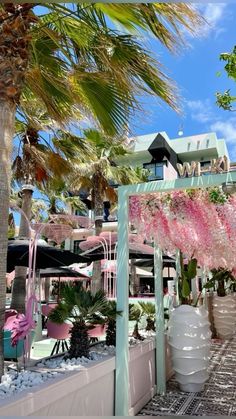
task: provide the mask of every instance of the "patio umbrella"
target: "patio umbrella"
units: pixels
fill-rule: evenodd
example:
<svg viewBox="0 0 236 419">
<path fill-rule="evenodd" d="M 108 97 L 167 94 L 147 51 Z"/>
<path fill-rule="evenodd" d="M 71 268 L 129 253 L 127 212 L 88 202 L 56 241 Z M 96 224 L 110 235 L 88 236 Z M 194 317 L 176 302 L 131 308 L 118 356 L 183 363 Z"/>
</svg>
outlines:
<svg viewBox="0 0 236 419">
<path fill-rule="evenodd" d="M 140 267 L 154 267 L 154 258 L 149 259 L 145 258 L 146 259 L 138 260 L 134 263 L 135 266 Z M 163 255 L 163 268 L 166 267 L 170 267 L 175 268 L 176 264 L 176 263 L 175 259 L 170 257 L 166 255 Z"/>
<path fill-rule="evenodd" d="M 66 266 L 70 265 L 74 263 L 88 263 L 90 262 L 89 258 L 84 257 L 73 253 L 67 250 L 62 250 L 52 246 L 50 246 L 45 242 L 40 239 L 37 246 L 36 261 L 36 269 L 43 269 L 53 267 L 57 267 Z M 8 240 L 7 267 L 7 272 L 10 272 L 14 270 L 16 266 L 23 266 L 27 267 L 29 260 L 29 240 Z"/>
<path fill-rule="evenodd" d="M 66 281 L 85 280 L 89 280 L 90 278 L 89 276 L 66 267 L 59 267 L 57 268 L 52 268 L 40 269 L 40 277 L 43 278 L 51 278 L 52 281 L 58 280 L 58 301 L 60 297 L 61 287 L 61 280 Z"/>
<path fill-rule="evenodd" d="M 129 243 L 129 258 L 132 259 L 143 259 L 141 258 L 149 259 L 153 259 L 154 249 L 150 246 L 144 244 L 138 243 Z M 97 247 L 87 250 L 80 255 L 86 257 L 87 257 L 91 260 L 89 261 L 94 261 L 98 260 L 105 259 L 107 258 L 106 252 L 104 250 L 102 246 L 95 246 Z M 108 254 L 108 258 L 110 259 L 116 259 L 117 257 L 117 245 L 113 244 L 109 249 Z"/>
<path fill-rule="evenodd" d="M 42 278 L 46 278 L 50 277 L 54 279 L 59 278 L 64 278 L 73 279 L 77 278 L 86 279 L 90 279 L 88 276 L 80 272 L 78 272 L 69 268 L 65 267 L 59 267 L 57 268 L 52 268 L 40 269 L 40 277 Z"/>
</svg>

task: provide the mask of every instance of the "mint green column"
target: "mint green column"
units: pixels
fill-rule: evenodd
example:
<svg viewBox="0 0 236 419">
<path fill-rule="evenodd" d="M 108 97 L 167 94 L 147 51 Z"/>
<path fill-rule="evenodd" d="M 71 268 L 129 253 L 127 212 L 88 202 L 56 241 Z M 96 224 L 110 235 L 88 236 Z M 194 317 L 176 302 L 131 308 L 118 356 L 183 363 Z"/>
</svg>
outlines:
<svg viewBox="0 0 236 419">
<path fill-rule="evenodd" d="M 176 251 L 176 265 L 175 270 L 176 268 L 175 285 L 175 289 L 176 293 L 175 300 L 175 306 L 178 306 L 180 304 L 179 297 L 179 292 L 178 279 L 181 273 L 180 255 L 180 251 L 178 248 Z"/>
<path fill-rule="evenodd" d="M 129 380 L 128 359 L 129 355 L 128 336 L 128 332 L 129 314 L 128 310 L 129 300 L 129 257 L 128 234 L 128 195 L 126 192 L 125 187 L 118 187 L 118 235 L 117 258 L 117 310 L 122 312 L 122 316 L 117 316 L 116 331 L 116 374 L 115 397 L 115 416 L 128 416 L 129 412 Z"/>
<path fill-rule="evenodd" d="M 163 273 L 162 252 L 160 248 L 159 249 L 155 243 L 154 246 L 154 274 L 155 294 L 156 316 L 156 372 L 157 394 L 164 395 L 166 391 L 166 381 L 165 358 L 165 327 L 164 316 L 163 293 Z"/>
</svg>

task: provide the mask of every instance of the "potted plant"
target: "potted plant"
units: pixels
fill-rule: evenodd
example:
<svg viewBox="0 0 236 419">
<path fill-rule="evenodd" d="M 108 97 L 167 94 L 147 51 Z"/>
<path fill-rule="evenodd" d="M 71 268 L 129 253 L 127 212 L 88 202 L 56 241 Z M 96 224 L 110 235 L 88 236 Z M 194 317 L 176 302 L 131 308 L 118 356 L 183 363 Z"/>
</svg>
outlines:
<svg viewBox="0 0 236 419">
<path fill-rule="evenodd" d="M 50 320 L 56 323 L 64 323 L 67 319 L 72 322 L 70 342 L 70 346 L 67 354 L 68 358 L 89 357 L 89 330 L 93 328 L 95 325 L 102 324 L 104 325 L 106 320 L 104 316 L 105 309 L 109 306 L 105 294 L 102 290 L 98 291 L 93 296 L 90 291 L 83 288 L 80 283 L 76 286 L 65 285 L 61 295 L 62 298 L 55 309 L 50 312 L 49 317 Z"/>
<path fill-rule="evenodd" d="M 212 278 L 206 283 L 204 287 L 208 289 L 217 287 L 216 288 L 217 295 L 214 295 L 213 300 L 213 312 L 214 324 L 218 338 L 227 339 L 231 338 L 235 331 L 236 327 L 236 301 L 234 296 L 231 292 L 235 290 L 234 289 L 236 283 L 236 279 L 232 273 L 232 272 L 224 268 L 221 268 L 212 270 Z"/>
<path fill-rule="evenodd" d="M 176 379 L 180 386 L 181 390 L 188 392 L 197 392 L 202 390 L 209 376 L 207 370 L 209 362 L 210 337 L 211 335 L 208 318 L 208 313 L 203 306 L 197 307 L 192 305 L 191 288 L 191 281 L 197 276 L 197 260 L 194 258 L 190 259 L 187 264 L 184 265 L 182 253 L 181 256 L 181 273 L 179 280 L 180 299 L 182 304 L 171 312 L 168 328 L 168 339 L 171 350 L 172 361 Z"/>
<path fill-rule="evenodd" d="M 116 302 L 117 301 L 111 300 L 110 300 L 104 310 L 103 313 L 106 323 L 106 345 L 111 346 L 116 346 L 116 319 L 117 315 L 121 315 L 121 311 L 117 311 Z"/>
<path fill-rule="evenodd" d="M 141 320 L 142 315 L 142 311 L 138 304 L 129 304 L 129 320 L 133 322 L 134 322 L 134 328 L 132 333 L 132 337 L 139 340 L 144 340 L 144 338 L 140 335 L 139 330 L 139 324 Z"/>
</svg>

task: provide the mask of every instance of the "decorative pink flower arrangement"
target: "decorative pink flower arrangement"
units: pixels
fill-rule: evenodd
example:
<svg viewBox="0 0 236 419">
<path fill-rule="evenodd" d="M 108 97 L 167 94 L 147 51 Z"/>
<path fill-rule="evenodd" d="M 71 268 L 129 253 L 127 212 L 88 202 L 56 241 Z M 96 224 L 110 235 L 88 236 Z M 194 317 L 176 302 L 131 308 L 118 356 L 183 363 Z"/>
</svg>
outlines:
<svg viewBox="0 0 236 419">
<path fill-rule="evenodd" d="M 168 193 L 157 193 L 130 197 L 130 221 L 144 238 L 150 240 L 155 239 L 157 245 L 165 251 L 173 251 L 179 248 L 187 258 L 195 257 L 198 261 L 199 265 L 210 269 L 214 268 L 225 267 L 229 269 L 235 269 L 236 262 L 236 196 L 224 197 L 224 199 L 213 199 L 209 190 L 200 190 L 176 191 Z"/>
</svg>

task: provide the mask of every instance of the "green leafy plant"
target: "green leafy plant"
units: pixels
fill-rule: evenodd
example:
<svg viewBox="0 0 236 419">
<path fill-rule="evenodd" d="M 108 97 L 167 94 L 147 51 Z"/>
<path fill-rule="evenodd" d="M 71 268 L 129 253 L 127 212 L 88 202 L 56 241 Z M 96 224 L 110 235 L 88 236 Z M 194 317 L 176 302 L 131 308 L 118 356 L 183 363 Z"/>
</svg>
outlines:
<svg viewBox="0 0 236 419">
<path fill-rule="evenodd" d="M 212 277 L 204 286 L 204 288 L 208 289 L 212 288 L 217 287 L 217 295 L 220 297 L 225 297 L 227 293 L 227 289 L 232 289 L 234 290 L 236 283 L 236 279 L 232 273 L 232 272 L 228 270 L 223 268 L 218 268 L 220 269 L 216 269 L 212 270 Z"/>
<path fill-rule="evenodd" d="M 196 277 L 197 273 L 197 261 L 195 258 L 191 258 L 186 265 L 185 263 L 184 265 L 183 256 L 181 252 L 180 254 L 181 274 L 179 278 L 179 291 L 182 304 L 191 304 L 191 280 Z"/>
<path fill-rule="evenodd" d="M 129 304 L 129 319 L 130 321 L 134 321 L 135 323 L 132 335 L 135 339 L 141 340 L 145 339 L 140 335 L 139 330 L 139 324 L 141 320 L 142 315 L 142 311 L 138 304 Z"/>
<path fill-rule="evenodd" d="M 230 52 L 220 54 L 220 60 L 226 62 L 224 69 L 228 77 L 235 82 L 236 80 L 236 46 L 234 46 L 233 50 Z M 230 89 L 227 89 L 226 91 L 222 93 L 218 92 L 216 94 L 216 104 L 221 108 L 225 110 L 231 111 L 235 111 L 236 109 L 235 108 L 236 96 L 232 95 Z"/>
<path fill-rule="evenodd" d="M 103 313 L 107 327 L 106 332 L 106 345 L 111 346 L 116 346 L 116 320 L 118 315 L 121 315 L 122 311 L 117 311 L 117 308 L 116 301 L 111 300 L 113 301 L 108 301 L 108 303 L 103 312 Z"/>
<path fill-rule="evenodd" d="M 155 322 L 155 304 L 148 302 L 139 301 L 139 304 L 142 310 L 142 311 L 141 315 L 146 317 L 146 322 L 147 322 L 145 331 L 156 331 Z M 164 319 L 168 320 L 169 318 L 168 312 L 168 308 L 164 308 Z"/>
<path fill-rule="evenodd" d="M 95 295 L 92 295 L 90 291 L 84 289 L 80 283 L 76 286 L 66 285 L 62 292 L 62 299 L 54 310 L 53 309 L 48 318 L 55 323 L 62 323 L 68 320 L 72 320 L 72 325 L 70 343 L 68 354 L 68 358 L 76 358 L 84 356 L 88 358 L 89 356 L 89 336 L 88 331 L 98 324 L 106 324 L 106 318 L 105 313 L 107 309 L 109 313 L 109 307 L 107 299 L 104 292 L 101 290 L 97 291 Z"/>
<path fill-rule="evenodd" d="M 139 304 L 142 310 L 142 316 L 146 316 L 146 323 L 147 321 L 146 327 L 146 331 L 154 331 L 156 330 L 155 325 L 155 306 L 153 303 L 149 302 L 145 302 L 139 301 Z"/>
</svg>

